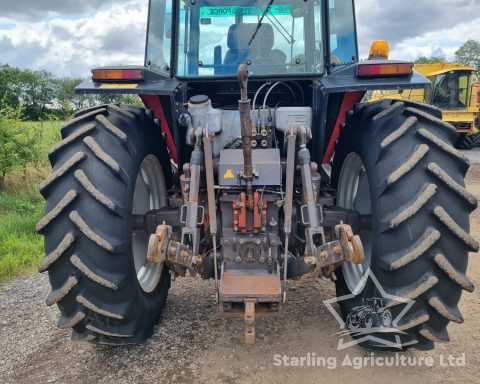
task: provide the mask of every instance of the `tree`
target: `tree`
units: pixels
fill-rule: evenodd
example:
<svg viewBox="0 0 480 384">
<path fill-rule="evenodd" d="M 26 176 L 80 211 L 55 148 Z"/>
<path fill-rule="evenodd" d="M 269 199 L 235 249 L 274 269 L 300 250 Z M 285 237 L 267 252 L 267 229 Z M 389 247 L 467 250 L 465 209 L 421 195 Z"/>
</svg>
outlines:
<svg viewBox="0 0 480 384">
<path fill-rule="evenodd" d="M 49 109 L 53 107 L 55 92 L 55 79 L 52 73 L 45 71 L 41 71 L 23 70 L 20 78 L 21 92 L 20 97 L 24 107 L 25 118 L 32 120 L 37 120 L 48 117 Z"/>
<path fill-rule="evenodd" d="M 455 53 L 456 60 L 458 63 L 475 67 L 477 71 L 480 71 L 480 42 L 474 39 L 470 39 L 461 46 Z"/>
<path fill-rule="evenodd" d="M 25 129 L 25 127 L 20 127 L 21 117 L 22 112 L 20 107 L 16 109 L 4 106 L 0 108 L 0 191 L 3 187 L 4 181 L 7 172 L 17 169 L 25 170 L 26 165 L 34 161 L 38 158 L 38 137 L 40 133 L 35 129 Z"/>
<path fill-rule="evenodd" d="M 55 109 L 55 78 L 52 73 L 45 71 L 24 70 L 8 66 L 7 64 L 0 67 L 0 107 L 8 107 L 16 109 L 21 105 L 23 106 L 22 111 L 24 118 L 31 120 L 37 120 L 49 117 L 52 109 Z"/>
<path fill-rule="evenodd" d="M 7 64 L 5 65 L 0 65 L 0 106 L 5 105 L 14 108 L 18 108 L 20 101 L 20 83 L 21 71 L 17 68 L 11 67 Z"/>
<path fill-rule="evenodd" d="M 65 77 L 63 78 L 59 78 L 55 80 L 55 97 L 56 102 L 60 108 L 59 114 L 60 114 L 59 118 L 66 118 L 74 112 L 74 111 L 82 109 L 89 106 L 90 102 L 87 96 L 81 95 L 75 93 L 75 88 L 84 80 L 80 78 L 71 78 Z"/>
<path fill-rule="evenodd" d="M 139 107 L 144 107 L 140 99 L 137 95 L 123 94 L 117 95 L 119 94 L 100 94 L 96 96 L 99 104 L 108 104 L 112 103 L 119 104 L 124 104 L 133 105 Z"/>
<path fill-rule="evenodd" d="M 432 57 L 428 58 L 424 56 L 420 56 L 415 62 L 415 64 L 434 64 L 446 62 L 446 61 L 444 58 L 440 57 Z"/>
<path fill-rule="evenodd" d="M 58 78 L 48 71 L 37 71 L 16 68 L 0 64 L 0 109 L 5 107 L 17 109 L 22 105 L 22 117 L 28 120 L 38 120 L 54 118 L 67 119 L 76 111 L 99 104 L 117 103 L 122 104 L 131 104 L 140 107 L 144 106 L 137 95 L 122 95 L 112 94 L 88 95 L 75 93 L 75 88 L 84 80 L 80 78 L 72 78 L 66 77 Z"/>
</svg>

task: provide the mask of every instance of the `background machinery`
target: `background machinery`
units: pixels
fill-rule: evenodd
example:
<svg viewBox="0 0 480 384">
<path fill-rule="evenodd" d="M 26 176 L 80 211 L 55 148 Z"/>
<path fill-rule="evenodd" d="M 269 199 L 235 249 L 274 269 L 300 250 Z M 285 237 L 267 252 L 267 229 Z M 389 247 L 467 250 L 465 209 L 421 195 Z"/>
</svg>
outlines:
<svg viewBox="0 0 480 384">
<path fill-rule="evenodd" d="M 435 64 L 420 64 L 415 66 L 415 70 L 428 78 L 431 82 L 431 88 L 416 90 L 388 91 L 384 92 L 380 91 L 374 92 L 372 101 L 382 98 L 407 99 L 428 103 L 442 110 L 443 120 L 451 124 L 457 129 L 458 135 L 456 147 L 460 149 L 470 149 L 480 146 L 480 87 L 478 74 L 473 67 L 456 64 L 443 63 Z"/>
</svg>

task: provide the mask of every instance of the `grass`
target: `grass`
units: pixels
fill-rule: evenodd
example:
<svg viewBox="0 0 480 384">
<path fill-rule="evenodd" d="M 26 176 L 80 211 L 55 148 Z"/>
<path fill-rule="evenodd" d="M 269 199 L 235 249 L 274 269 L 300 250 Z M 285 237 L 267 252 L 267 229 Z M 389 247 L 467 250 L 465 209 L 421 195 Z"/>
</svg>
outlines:
<svg viewBox="0 0 480 384">
<path fill-rule="evenodd" d="M 60 129 L 63 123 L 62 121 L 50 121 L 34 122 L 26 121 L 21 123 L 21 126 L 26 129 L 30 129 L 39 128 L 39 150 L 41 155 L 38 161 L 43 164 L 48 164 L 48 152 L 54 144 L 61 140 Z"/>
<path fill-rule="evenodd" d="M 29 192 L 21 192 L 14 195 L 2 192 L 0 192 L 0 284 L 6 279 L 21 274 L 35 271 L 43 256 L 43 238 L 37 235 L 35 231 L 36 224 L 43 214 L 43 202 L 41 197 L 35 189 Z"/>
<path fill-rule="evenodd" d="M 48 151 L 52 145 L 60 140 L 60 127 L 62 122 L 53 121 L 51 122 L 21 122 L 24 129 L 39 128 L 39 150 L 40 156 L 34 164 L 29 164 L 26 169 L 13 172 L 7 175 L 4 188 L 0 193 L 0 284 L 11 277 L 36 271 L 44 255 L 43 244 L 43 238 L 35 233 L 36 224 L 44 214 L 44 201 L 38 191 L 38 186 L 41 181 L 50 171 L 48 163 Z"/>
</svg>

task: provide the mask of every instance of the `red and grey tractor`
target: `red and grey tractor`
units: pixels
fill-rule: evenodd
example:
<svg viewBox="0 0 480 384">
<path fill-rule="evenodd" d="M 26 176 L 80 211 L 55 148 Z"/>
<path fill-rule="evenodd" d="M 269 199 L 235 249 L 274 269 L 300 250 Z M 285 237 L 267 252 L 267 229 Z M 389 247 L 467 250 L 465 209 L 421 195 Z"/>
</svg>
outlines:
<svg viewBox="0 0 480 384">
<path fill-rule="evenodd" d="M 369 60 L 359 61 L 353 0 L 150 0 L 145 65 L 94 68 L 92 79 L 81 84 L 76 91 L 86 94 L 134 94 L 140 97 L 146 108 L 113 104 L 96 106 L 79 112 L 61 130 L 63 140 L 48 153 L 54 170 L 40 187 L 46 202 L 46 214 L 36 228 L 45 238 L 46 256 L 39 269 L 48 272 L 52 288 L 46 304 L 57 304 L 61 313 L 59 327 L 73 329 L 73 338 L 106 344 L 133 344 L 148 338 L 162 314 L 172 280 L 188 275 L 212 280 L 212 289 L 222 316 L 245 318 L 245 341 L 255 342 L 255 317 L 276 316 L 288 300 L 288 281 L 308 274 L 333 280 L 338 296 L 349 298 L 340 302 L 343 319 L 366 298 L 379 297 L 375 283 L 365 277 L 371 271 L 388 295 L 416 301 L 399 322 L 401 347 L 431 348 L 434 342 L 448 341 L 447 323 L 464 321 L 457 307 L 462 290 L 473 291 L 473 285 L 466 275 L 468 251 L 477 251 L 479 246 L 469 233 L 469 213 L 478 206 L 475 197 L 465 188 L 464 177 L 470 165 L 466 157 L 454 148 L 456 129 L 442 121 L 438 108 L 406 100 L 362 103 L 366 91 L 377 89 L 411 89 L 428 87 L 430 81 L 414 72 L 412 63 L 388 59 L 388 44 L 380 40 L 372 45 Z M 403 304 L 392 299 L 385 303 L 395 319 L 402 312 Z M 388 341 L 394 334 L 379 334 Z"/>
</svg>

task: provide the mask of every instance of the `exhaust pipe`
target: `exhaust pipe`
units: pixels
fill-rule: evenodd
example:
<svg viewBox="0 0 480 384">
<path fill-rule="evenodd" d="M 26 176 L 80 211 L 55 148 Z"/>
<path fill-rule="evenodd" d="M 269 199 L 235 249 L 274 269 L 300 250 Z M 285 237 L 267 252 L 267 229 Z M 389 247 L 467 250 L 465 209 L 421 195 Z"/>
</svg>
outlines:
<svg viewBox="0 0 480 384">
<path fill-rule="evenodd" d="M 242 143 L 244 163 L 244 168 L 241 176 L 246 180 L 247 188 L 247 207 L 252 210 L 253 206 L 253 201 L 254 201 L 252 184 L 253 178 L 252 149 L 252 125 L 250 112 L 251 110 L 251 102 L 248 98 L 248 69 L 246 64 L 241 64 L 238 69 L 238 80 L 240 85 L 241 97 L 239 101 L 239 108 L 241 127 Z"/>
</svg>

